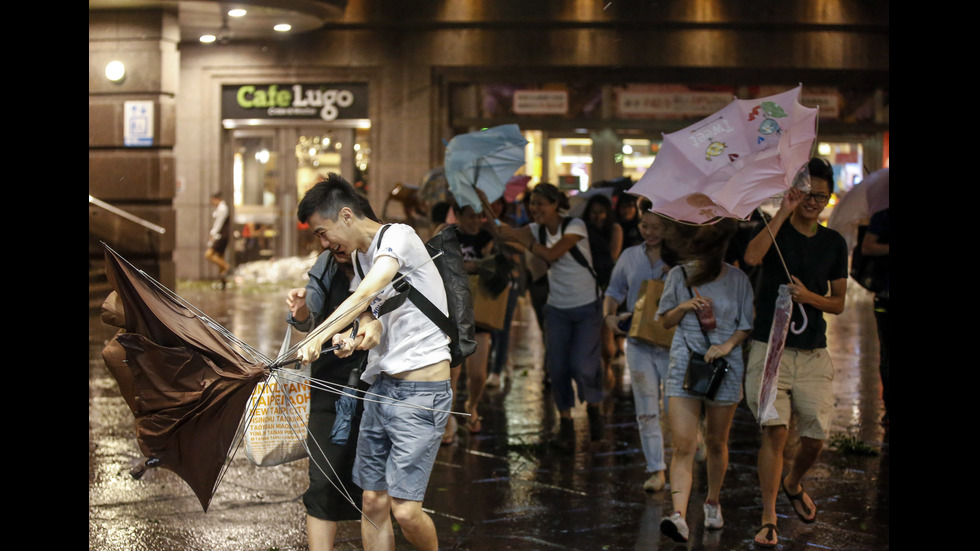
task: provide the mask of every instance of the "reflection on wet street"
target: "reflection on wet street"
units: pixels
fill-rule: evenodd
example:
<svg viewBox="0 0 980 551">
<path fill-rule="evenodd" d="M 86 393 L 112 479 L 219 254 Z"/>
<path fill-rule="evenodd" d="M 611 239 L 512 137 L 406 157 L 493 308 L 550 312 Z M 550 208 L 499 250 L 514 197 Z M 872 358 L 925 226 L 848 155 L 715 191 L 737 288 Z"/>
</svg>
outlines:
<svg viewBox="0 0 980 551">
<path fill-rule="evenodd" d="M 521 299 L 512 329 L 510 364 L 499 388 L 487 388 L 482 401 L 483 431 L 473 435 L 460 428 L 458 444 L 441 448 L 423 506 L 435 521 L 441 548 L 478 551 L 513 550 L 755 549 L 752 539 L 760 523 L 761 503 L 755 466 L 760 432 L 744 403 L 739 406 L 731 433 L 729 467 L 721 497 L 725 521 L 723 530 L 705 531 L 701 507 L 706 491 L 704 464 L 696 465 L 688 520 L 692 541 L 684 547 L 660 535 L 659 520 L 670 507 L 669 489 L 652 495 L 641 490 L 646 477 L 627 373 L 623 373 L 619 389 L 609 400 L 605 439 L 590 443 L 584 403 L 574 410 L 577 438 L 574 451 L 562 451 L 548 443 L 559 423 L 544 377 L 540 333 L 528 300 Z M 294 550 L 307 548 L 301 495 L 307 485 L 307 460 L 269 468 L 254 467 L 239 450 L 205 514 L 187 484 L 166 469 L 151 469 L 141 480 L 133 480 L 128 470 L 143 459 L 135 441 L 132 415 L 102 361 L 101 349 L 114 332 L 94 312 L 90 319 L 89 432 L 90 464 L 89 497 L 89 548 L 103 550 Z M 877 364 L 877 341 L 870 295 L 851 282 L 845 313 L 829 317 L 829 346 L 836 369 L 834 433 L 869 445 L 875 454 L 850 453 L 845 445 L 826 449 L 804 483 L 820 510 L 815 524 L 799 522 L 784 495 L 778 499 L 780 549 L 822 549 L 877 550 L 889 548 L 888 438 L 879 422 L 882 412 Z M 242 284 L 221 291 L 203 283 L 178 285 L 177 293 L 262 352 L 274 357 L 285 334 L 285 293 L 291 284 Z M 358 523 L 342 523 L 336 549 L 362 549 Z M 460 412 L 466 393 L 462 376 L 455 410 Z M 397 549 L 414 549 L 397 532 Z M 667 461 L 671 453 L 670 432 L 665 428 Z"/>
</svg>

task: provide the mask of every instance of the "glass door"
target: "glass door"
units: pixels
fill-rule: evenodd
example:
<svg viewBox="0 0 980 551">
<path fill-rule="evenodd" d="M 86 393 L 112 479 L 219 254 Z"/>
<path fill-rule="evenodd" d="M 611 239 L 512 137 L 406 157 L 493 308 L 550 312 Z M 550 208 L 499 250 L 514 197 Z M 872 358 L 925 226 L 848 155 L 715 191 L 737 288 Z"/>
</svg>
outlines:
<svg viewBox="0 0 980 551">
<path fill-rule="evenodd" d="M 319 251 L 319 247 L 304 224 L 299 223 L 295 215 L 298 202 L 315 183 L 332 172 L 339 174 L 357 187 L 364 188 L 367 184 L 371 151 L 369 128 L 310 125 L 275 126 L 230 128 L 226 136 L 230 160 L 229 171 L 233 193 L 233 240 L 236 265 L 252 261 L 306 255 Z"/>
<path fill-rule="evenodd" d="M 314 184 L 331 173 L 337 173 L 356 187 L 363 188 L 367 183 L 371 149 L 368 129 L 360 128 L 345 128 L 318 126 L 298 127 L 290 137 L 290 142 L 294 144 L 295 164 L 295 205 Z M 304 225 L 297 223 L 295 236 L 296 254 L 303 255 L 319 251 L 319 245 Z"/>
<path fill-rule="evenodd" d="M 278 205 L 282 187 L 277 132 L 273 129 L 242 129 L 232 131 L 231 144 L 232 155 L 233 227 L 233 242 L 236 265 L 251 261 L 271 258 L 281 253 Z"/>
</svg>

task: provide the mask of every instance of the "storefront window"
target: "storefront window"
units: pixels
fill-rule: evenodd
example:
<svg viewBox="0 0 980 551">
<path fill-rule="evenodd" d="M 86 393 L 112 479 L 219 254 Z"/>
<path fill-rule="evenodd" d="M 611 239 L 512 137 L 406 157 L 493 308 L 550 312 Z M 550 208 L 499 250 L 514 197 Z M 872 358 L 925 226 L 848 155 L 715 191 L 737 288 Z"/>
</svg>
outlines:
<svg viewBox="0 0 980 551">
<path fill-rule="evenodd" d="M 592 140 L 588 138 L 554 138 L 549 140 L 549 168 L 548 173 L 559 187 L 567 191 L 585 191 L 589 189 L 592 159 Z"/>
<path fill-rule="evenodd" d="M 623 170 L 623 176 L 628 177 L 634 182 L 638 181 L 643 175 L 653 162 L 662 142 L 643 139 L 623 139 L 621 152 L 617 156 L 617 161 L 621 163 Z"/>
<path fill-rule="evenodd" d="M 322 178 L 331 173 L 339 174 L 359 189 L 366 186 L 371 157 L 370 130 L 365 128 L 337 128 L 335 129 L 309 129 L 298 134 L 295 145 L 297 202 Z M 297 224 L 297 244 L 299 253 L 304 254 L 319 250 L 305 224 Z"/>
<path fill-rule="evenodd" d="M 861 143 L 819 142 L 817 154 L 830 162 L 834 170 L 835 180 L 834 191 L 839 194 L 848 192 L 855 183 L 860 182 L 864 175 L 863 147 Z"/>
</svg>

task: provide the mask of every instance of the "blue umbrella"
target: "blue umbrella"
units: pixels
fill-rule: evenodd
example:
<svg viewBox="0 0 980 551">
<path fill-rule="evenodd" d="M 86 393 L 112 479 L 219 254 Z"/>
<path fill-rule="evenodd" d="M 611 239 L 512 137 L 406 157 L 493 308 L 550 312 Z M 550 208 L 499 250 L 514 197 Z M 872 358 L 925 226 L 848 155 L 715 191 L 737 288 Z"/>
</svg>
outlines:
<svg viewBox="0 0 980 551">
<path fill-rule="evenodd" d="M 444 168 L 449 188 L 459 206 L 471 206 L 477 212 L 482 212 L 484 205 L 476 191 L 477 187 L 485 194 L 488 202 L 492 202 L 502 197 L 508 180 L 514 175 L 515 171 L 525 164 L 525 156 L 524 149 L 528 142 L 522 135 L 517 124 L 508 124 L 456 136 L 449 141 L 446 150 Z"/>
</svg>

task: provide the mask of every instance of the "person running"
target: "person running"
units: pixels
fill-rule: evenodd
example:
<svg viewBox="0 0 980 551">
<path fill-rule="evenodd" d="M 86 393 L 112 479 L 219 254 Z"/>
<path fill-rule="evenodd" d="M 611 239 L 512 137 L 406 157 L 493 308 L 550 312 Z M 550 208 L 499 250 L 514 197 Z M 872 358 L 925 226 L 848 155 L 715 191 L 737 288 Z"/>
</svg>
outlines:
<svg viewBox="0 0 980 551">
<path fill-rule="evenodd" d="M 660 530 L 675 541 L 686 542 L 690 536 L 686 519 L 693 478 L 693 470 L 701 416 L 705 418 L 704 438 L 707 449 L 707 495 L 703 506 L 705 527 L 710 530 L 723 528 L 720 495 L 728 464 L 728 437 L 737 406 L 742 397 L 743 357 L 740 345 L 751 333 L 753 317 L 753 295 L 750 281 L 744 272 L 723 261 L 725 250 L 737 227 L 735 219 L 727 218 L 712 225 L 698 226 L 670 223 L 666 233 L 668 245 L 679 253 L 683 260 L 668 273 L 658 311 L 666 328 L 677 326 L 672 343 L 665 387 L 669 402 L 669 420 L 674 448 L 669 471 L 673 512 L 662 520 Z M 692 353 L 702 354 L 708 363 L 722 357 L 730 368 L 713 398 L 697 395 L 683 387 Z M 713 314 L 714 324 L 702 319 L 709 310 Z"/>
<path fill-rule="evenodd" d="M 498 229 L 504 238 L 519 244 L 548 263 L 548 298 L 543 310 L 547 370 L 556 407 L 560 416 L 559 444 L 567 446 L 574 442 L 574 423 L 571 413 L 577 390 L 579 399 L 587 403 L 590 437 L 593 441 L 602 439 L 604 431 L 604 417 L 600 410 L 604 395 L 600 340 L 600 333 L 603 322 L 601 293 L 593 271 L 576 260 L 573 248 L 590 264 L 591 259 L 585 222 L 574 217 L 566 222 L 566 213 L 569 205 L 567 196 L 552 184 L 540 183 L 531 190 L 529 209 L 533 222 L 518 229 L 502 224 Z"/>
<path fill-rule="evenodd" d="M 225 288 L 227 281 L 226 277 L 230 267 L 224 257 L 230 237 L 230 226 L 229 209 L 220 192 L 217 192 L 211 196 L 210 202 L 213 208 L 212 216 L 213 220 L 212 226 L 209 232 L 209 238 L 205 254 L 205 258 L 219 268 L 219 276 L 221 287 Z"/>
<path fill-rule="evenodd" d="M 444 283 L 422 240 L 411 226 L 391 223 L 383 233 L 382 224 L 366 216 L 354 187 L 334 173 L 327 180 L 316 184 L 306 194 L 298 206 L 298 218 L 305 220 L 324 246 L 336 254 L 351 254 L 357 268 L 352 283 L 353 291 L 300 348 L 297 356 L 304 362 L 314 361 L 327 341 L 342 345 L 336 352 L 341 358 L 358 350 L 369 350 L 367 365 L 361 379 L 369 384 L 373 400 L 366 402 L 360 426 L 352 479 L 363 491 L 361 532 L 364 549 L 392 551 L 396 546 L 392 518 L 406 539 L 419 550 L 435 551 L 439 548 L 436 527 L 421 506 L 453 400 L 450 382 L 450 338 L 409 300 L 382 314 L 382 305 L 398 293 L 389 285 L 398 274 L 448 316 L 448 304 Z M 358 334 L 352 338 L 342 332 L 356 319 L 360 320 Z"/>
<path fill-rule="evenodd" d="M 744 259 L 749 266 L 762 266 L 761 282 L 756 299 L 756 318 L 751 339 L 745 382 L 746 402 L 753 414 L 759 419 L 759 395 L 779 285 L 788 284 L 793 301 L 803 306 L 808 322 L 800 335 L 789 330 L 780 362 L 775 407 L 778 417 L 763 423 L 761 448 L 758 457 L 758 473 L 763 506 L 761 527 L 756 530 L 755 544 L 770 549 L 778 544 L 776 501 L 780 488 L 790 501 L 796 515 L 805 523 L 814 523 L 817 511 L 814 501 L 803 488 L 802 481 L 816 461 L 829 434 L 834 405 L 833 386 L 834 369 L 827 347 L 825 313 L 840 314 L 844 311 L 848 272 L 847 244 L 842 235 L 821 225 L 818 217 L 829 202 L 833 188 L 833 170 L 827 161 L 815 157 L 808 164 L 811 185 L 808 193 L 794 187 L 785 194 L 767 229 L 762 227 L 746 248 Z M 787 442 L 791 416 L 796 416 L 800 442 L 788 473 L 782 478 L 784 449 Z M 792 326 L 801 327 L 804 321 L 798 307 L 793 307 Z"/>
<path fill-rule="evenodd" d="M 357 505 L 362 501 L 362 492 L 353 484 L 352 475 L 359 425 L 363 411 L 363 401 L 357 401 L 346 443 L 333 443 L 331 435 L 337 416 L 336 405 L 339 397 L 337 393 L 313 389 L 310 396 L 310 413 L 307 442 L 311 457 L 309 463 L 309 486 L 302 499 L 307 512 L 306 523 L 309 551 L 333 551 L 339 521 L 359 520 L 361 515 Z M 288 290 L 286 300 L 289 311 L 286 322 L 300 331 L 308 332 L 325 321 L 327 314 L 334 311 L 350 294 L 350 284 L 354 271 L 349 254 L 323 250 L 308 272 L 307 286 Z M 348 385 L 352 371 L 362 371 L 367 361 L 367 351 L 358 351 L 345 358 L 340 358 L 333 354 L 322 354 L 311 366 L 311 377 L 332 385 Z M 362 207 L 367 217 L 378 221 L 367 199 L 362 197 Z M 368 389 L 363 380 L 357 387 L 361 392 Z M 349 493 L 349 500 L 341 490 Z"/>
<path fill-rule="evenodd" d="M 631 337 L 627 339 L 625 347 L 626 365 L 629 371 L 642 449 L 646 460 L 646 471 L 651 474 L 643 484 L 643 490 L 651 492 L 661 491 L 666 483 L 664 451 L 660 412 L 661 407 L 662 383 L 666 377 L 669 360 L 669 348 Z M 663 218 L 658 214 L 648 211 L 649 199 L 640 202 L 643 212 L 638 228 L 644 238 L 644 242 L 624 250 L 616 263 L 604 296 L 603 308 L 605 324 L 614 335 L 623 336 L 628 332 L 619 326 L 620 321 L 632 315 L 644 280 L 663 280 L 676 260 L 675 254 L 664 245 L 663 233 L 665 226 Z M 617 313 L 621 304 L 625 304 L 626 314 Z"/>
</svg>

